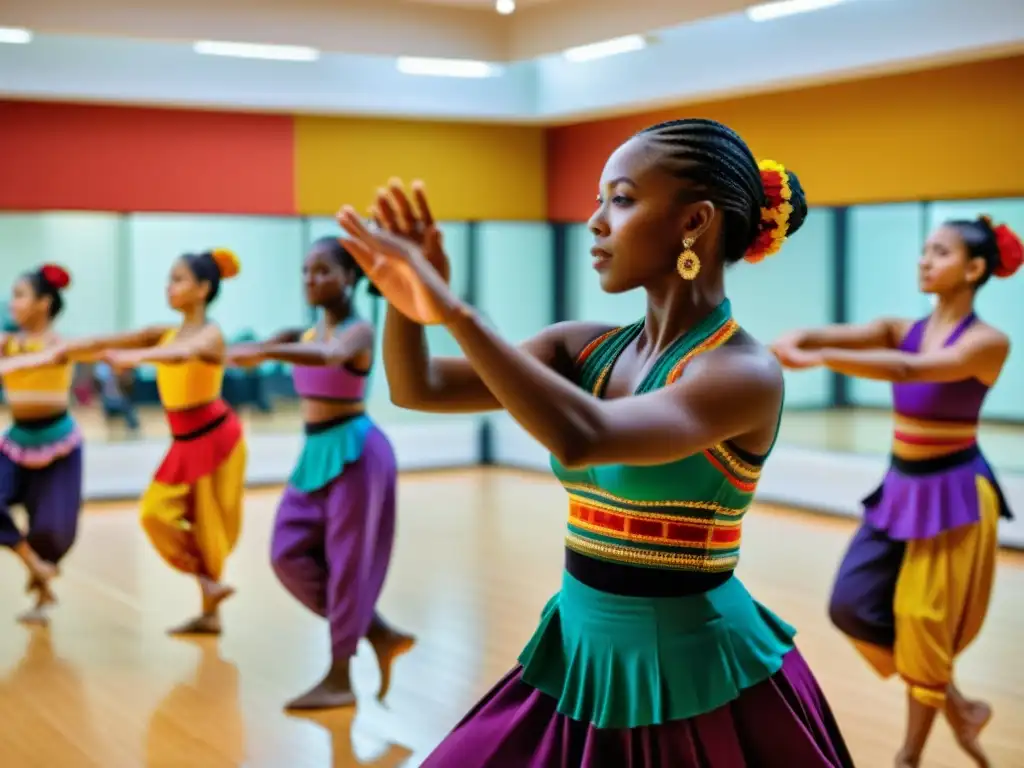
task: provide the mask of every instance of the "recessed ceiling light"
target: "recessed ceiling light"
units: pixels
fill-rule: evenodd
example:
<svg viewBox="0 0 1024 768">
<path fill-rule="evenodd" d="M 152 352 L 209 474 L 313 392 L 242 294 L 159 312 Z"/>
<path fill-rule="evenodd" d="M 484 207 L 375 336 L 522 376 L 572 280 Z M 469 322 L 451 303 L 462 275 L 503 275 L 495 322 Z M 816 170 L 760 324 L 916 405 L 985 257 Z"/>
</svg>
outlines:
<svg viewBox="0 0 1024 768">
<path fill-rule="evenodd" d="M 316 61 L 319 57 L 319 51 L 313 48 L 301 46 L 260 44 L 218 41 L 198 41 L 193 45 L 195 52 L 206 55 L 288 61 Z"/>
<path fill-rule="evenodd" d="M 622 37 L 567 49 L 563 53 L 564 58 L 572 62 L 582 62 L 619 54 L 637 51 L 646 47 L 646 39 L 641 35 L 630 35 Z"/>
<path fill-rule="evenodd" d="M 761 22 L 793 15 L 820 10 L 846 2 L 846 0 L 778 0 L 749 7 L 746 12 L 749 19 L 756 22 Z"/>
<path fill-rule="evenodd" d="M 33 39 L 33 35 L 31 31 L 27 29 L 20 28 L 0 27 L 0 43 L 15 44 L 27 44 Z"/>
<path fill-rule="evenodd" d="M 409 57 L 398 57 L 397 62 L 397 67 L 400 72 L 408 75 L 477 78 L 491 77 L 500 74 L 500 67 L 487 62 L 471 60 Z"/>
<path fill-rule="evenodd" d="M 515 0 L 496 0 L 495 9 L 500 15 L 508 15 L 513 13 L 516 9 L 516 5 Z"/>
</svg>

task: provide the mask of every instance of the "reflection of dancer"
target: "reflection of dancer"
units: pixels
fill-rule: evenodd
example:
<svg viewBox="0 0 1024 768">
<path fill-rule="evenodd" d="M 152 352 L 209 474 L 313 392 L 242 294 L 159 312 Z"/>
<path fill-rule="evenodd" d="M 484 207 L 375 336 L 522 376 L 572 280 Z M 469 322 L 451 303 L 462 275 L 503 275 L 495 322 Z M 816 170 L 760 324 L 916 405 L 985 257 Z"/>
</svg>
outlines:
<svg viewBox="0 0 1024 768">
<path fill-rule="evenodd" d="M 47 609 L 56 601 L 50 586 L 58 565 L 75 541 L 82 498 L 82 435 L 68 412 L 72 365 L 52 360 L 53 351 L 61 344 L 51 325 L 63 308 L 61 292 L 71 281 L 64 268 L 48 264 L 19 278 L 14 285 L 10 310 L 19 330 L 14 333 L 0 335 L 0 368 L 5 396 L 14 422 L 0 440 L 0 544 L 12 548 L 24 563 L 29 574 L 29 590 L 35 594 L 35 607 L 19 618 L 28 623 L 47 623 Z M 10 516 L 10 506 L 23 504 L 28 516 L 28 531 L 24 536 Z"/>
<path fill-rule="evenodd" d="M 207 318 L 207 306 L 217 297 L 221 281 L 235 276 L 240 268 L 234 254 L 223 249 L 181 256 L 172 266 L 167 291 L 169 306 L 184 317 L 179 328 L 155 327 L 108 337 L 76 340 L 65 345 L 64 354 L 73 359 L 89 360 L 106 350 L 105 358 L 117 372 L 148 363 L 156 363 L 158 392 L 172 432 L 172 445 L 141 500 L 141 524 L 159 554 L 175 569 L 196 577 L 202 594 L 202 612 L 198 617 L 171 631 L 176 634 L 220 634 L 219 604 L 235 591 L 220 581 L 225 561 L 237 542 L 241 524 L 246 452 L 240 421 L 221 398 L 225 346 L 220 328 Z"/>
<path fill-rule="evenodd" d="M 794 332 L 774 345 L 780 359 L 791 368 L 823 365 L 843 374 L 893 382 L 895 422 L 891 467 L 880 487 L 865 500 L 864 521 L 840 566 L 830 607 L 831 618 L 882 676 L 900 674 L 909 686 L 907 734 L 897 764 L 916 767 L 938 710 L 943 709 L 964 749 L 981 765 L 988 765 L 976 739 L 992 713 L 985 703 L 967 700 L 953 682 L 954 660 L 979 633 L 987 609 L 995 568 L 998 517 L 1009 514 L 996 480 L 976 441 L 982 403 L 1001 372 L 1009 350 L 1008 337 L 978 319 L 972 310 L 976 292 L 991 276 L 1008 277 L 1024 260 L 1021 243 L 1006 226 L 995 227 L 984 217 L 976 221 L 949 221 L 930 235 L 920 261 L 920 288 L 938 298 L 933 314 L 919 321 L 879 320 L 865 326 L 841 326 Z"/>
<path fill-rule="evenodd" d="M 608 293 L 645 287 L 648 297 L 646 317 L 622 329 L 585 321 L 552 325 L 520 349 L 505 342 L 451 292 L 444 277 L 444 259 L 422 197 L 415 213 L 398 186 L 378 203 L 383 232 L 370 232 L 350 208 L 339 219 L 354 238 L 353 255 L 391 303 L 385 336 L 386 365 L 393 399 L 409 407 L 454 412 L 504 408 L 553 454 L 552 467 L 570 495 L 566 563 L 561 590 L 544 609 L 540 625 L 515 668 L 483 699 L 423 765 L 427 766 L 557 768 L 564 766 L 621 766 L 829 768 L 853 765 L 826 700 L 793 642 L 795 630 L 753 599 L 733 573 L 740 549 L 741 523 L 777 434 L 783 398 L 782 374 L 774 358 L 736 325 L 724 289 L 724 266 L 740 260 L 760 261 L 801 225 L 807 208 L 796 177 L 775 163 L 757 164 L 742 139 L 719 122 L 692 119 L 661 124 L 641 132 L 612 153 L 601 179 L 598 208 L 588 224 L 596 240 L 594 264 Z M 427 358 L 422 327 L 415 323 L 445 323 L 468 359 Z"/>
<path fill-rule="evenodd" d="M 268 358 L 292 363 L 295 389 L 301 399 L 307 439 L 279 506 L 272 543 L 272 564 L 281 582 L 302 604 L 329 620 L 333 663 L 324 680 L 288 705 L 295 709 L 319 709 L 355 704 L 348 668 L 360 638 L 367 636 L 378 658 L 382 676 L 380 699 L 388 692 L 392 659 L 411 648 L 413 639 L 390 628 L 374 611 L 389 567 L 395 528 L 396 463 L 391 444 L 365 413 L 366 388 L 373 355 L 373 326 L 355 316 L 351 292 L 363 274 L 336 237 L 326 237 L 314 243 L 304 264 L 305 289 L 310 305 L 323 310 L 323 324 L 306 332 L 283 333 L 268 343 L 231 347 L 231 359 L 247 366 Z"/>
</svg>

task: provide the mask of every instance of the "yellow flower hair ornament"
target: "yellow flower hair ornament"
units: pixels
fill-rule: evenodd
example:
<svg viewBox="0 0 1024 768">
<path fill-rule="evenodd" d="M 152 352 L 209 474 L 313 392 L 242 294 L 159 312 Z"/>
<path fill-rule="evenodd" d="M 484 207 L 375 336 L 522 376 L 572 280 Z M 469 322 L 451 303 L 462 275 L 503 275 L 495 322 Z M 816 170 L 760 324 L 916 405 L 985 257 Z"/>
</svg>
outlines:
<svg viewBox="0 0 1024 768">
<path fill-rule="evenodd" d="M 789 174 L 783 165 L 771 160 L 761 160 L 759 167 L 767 205 L 762 207 L 757 237 L 744 256 L 745 261 L 757 263 L 779 251 L 788 234 L 789 220 L 793 212 L 791 203 L 792 193 Z"/>
<path fill-rule="evenodd" d="M 210 254 L 218 269 L 221 279 L 231 279 L 240 273 L 240 261 L 234 252 L 227 249 L 219 248 L 211 251 Z"/>
</svg>

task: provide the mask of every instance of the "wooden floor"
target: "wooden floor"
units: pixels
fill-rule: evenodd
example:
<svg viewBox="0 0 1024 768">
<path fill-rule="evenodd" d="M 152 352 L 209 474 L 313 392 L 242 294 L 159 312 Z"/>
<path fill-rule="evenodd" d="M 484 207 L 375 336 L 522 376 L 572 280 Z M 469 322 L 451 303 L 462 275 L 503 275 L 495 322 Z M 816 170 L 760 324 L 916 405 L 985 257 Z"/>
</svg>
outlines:
<svg viewBox="0 0 1024 768">
<path fill-rule="evenodd" d="M 225 608 L 226 633 L 219 643 L 168 639 L 163 630 L 196 609 L 194 586 L 160 562 L 142 537 L 131 505 L 93 507 L 85 516 L 79 543 L 68 559 L 58 586 L 61 605 L 50 630 L 28 630 L 12 620 L 25 604 L 23 575 L 14 557 L 0 557 L 0 764 L 5 768 L 321 768 L 363 765 L 413 767 L 510 665 L 534 628 L 540 609 L 559 583 L 565 501 L 562 490 L 548 477 L 510 472 L 479 470 L 402 478 L 399 537 L 381 608 L 390 620 L 418 634 L 420 644 L 396 665 L 394 686 L 385 708 L 373 702 L 378 677 L 368 652 L 362 649 L 355 665 L 356 683 L 365 703 L 357 711 L 301 719 L 284 714 L 281 703 L 317 680 L 329 653 L 325 626 L 284 594 L 268 567 L 268 542 L 276 492 L 251 492 L 241 545 L 230 563 L 229 576 L 240 592 Z M 829 697 L 860 767 L 888 767 L 901 735 L 904 694 L 898 682 L 878 682 L 826 620 L 825 603 L 834 569 L 853 527 L 850 522 L 761 507 L 748 516 L 741 574 L 753 594 L 800 628 L 799 643 Z M 1024 670 L 1020 650 L 1024 629 L 1024 558 L 1004 554 L 986 629 L 958 666 L 958 680 L 967 693 L 991 700 L 997 713 L 984 739 L 997 768 L 1024 767 Z M 935 768 L 965 766 L 944 723 L 938 725 L 923 765 Z"/>
</svg>

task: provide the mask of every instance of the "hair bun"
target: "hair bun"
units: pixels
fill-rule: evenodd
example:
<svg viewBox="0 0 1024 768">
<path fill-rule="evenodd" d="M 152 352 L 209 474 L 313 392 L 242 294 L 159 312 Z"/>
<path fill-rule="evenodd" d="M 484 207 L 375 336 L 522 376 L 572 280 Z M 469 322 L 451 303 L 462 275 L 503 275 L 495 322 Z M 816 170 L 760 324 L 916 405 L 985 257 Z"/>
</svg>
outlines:
<svg viewBox="0 0 1024 768">
<path fill-rule="evenodd" d="M 1004 223 L 991 228 L 994 234 L 999 257 L 999 264 L 991 271 L 996 277 L 1005 278 L 1012 276 L 1024 263 L 1024 246 L 1018 236 Z"/>
<path fill-rule="evenodd" d="M 231 279 L 240 273 L 240 261 L 234 252 L 227 249 L 219 248 L 211 251 L 210 255 L 217 267 L 220 274 L 221 279 Z"/>
<path fill-rule="evenodd" d="M 744 259 L 755 264 L 778 252 L 789 233 L 790 218 L 793 213 L 792 199 L 793 193 L 790 181 L 790 174 L 783 165 L 771 160 L 761 160 L 758 165 L 765 194 L 766 206 L 761 208 L 761 215 L 756 238 L 745 254 Z"/>
<path fill-rule="evenodd" d="M 68 287 L 71 281 L 70 274 L 62 267 L 56 264 L 48 263 L 39 268 L 39 272 L 43 279 L 57 290 L 62 290 Z"/>
</svg>

